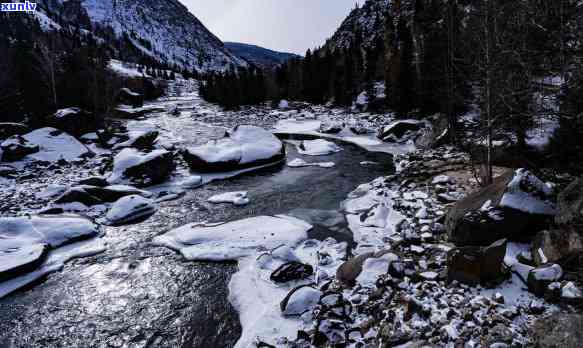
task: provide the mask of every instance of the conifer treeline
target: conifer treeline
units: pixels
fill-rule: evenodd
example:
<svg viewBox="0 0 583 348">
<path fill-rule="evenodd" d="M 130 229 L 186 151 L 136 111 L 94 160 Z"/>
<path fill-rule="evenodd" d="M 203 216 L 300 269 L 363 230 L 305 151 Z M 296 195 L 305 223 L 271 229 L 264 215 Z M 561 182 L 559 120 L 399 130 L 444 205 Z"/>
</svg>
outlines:
<svg viewBox="0 0 583 348">
<path fill-rule="evenodd" d="M 200 83 L 200 94 L 206 101 L 217 103 L 228 109 L 232 109 L 242 105 L 258 104 L 266 100 L 266 86 L 263 71 L 253 68 L 248 69 L 240 68 L 236 70 L 232 68 L 225 73 L 208 74 Z"/>
</svg>

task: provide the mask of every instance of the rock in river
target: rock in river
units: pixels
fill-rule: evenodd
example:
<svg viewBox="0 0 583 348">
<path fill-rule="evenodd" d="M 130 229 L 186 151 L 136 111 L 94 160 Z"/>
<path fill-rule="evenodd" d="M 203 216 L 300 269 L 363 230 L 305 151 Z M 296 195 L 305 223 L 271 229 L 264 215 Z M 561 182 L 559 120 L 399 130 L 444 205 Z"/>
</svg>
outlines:
<svg viewBox="0 0 583 348">
<path fill-rule="evenodd" d="M 124 197 L 112 205 L 105 217 L 105 223 L 112 226 L 120 226 L 143 220 L 151 216 L 156 212 L 156 207 L 153 201 L 138 195 L 132 195 L 130 196 Z"/>
<path fill-rule="evenodd" d="M 114 166 L 112 174 L 107 181 L 111 183 L 119 183 L 127 181 L 139 187 L 145 187 L 162 183 L 171 175 L 175 168 L 175 165 L 173 153 L 163 150 L 158 150 L 148 153 L 144 153 L 134 149 L 127 148 L 121 151 L 114 159 Z"/>
<path fill-rule="evenodd" d="M 313 266 L 309 265 L 298 262 L 289 262 L 282 265 L 273 272 L 270 276 L 271 281 L 278 283 L 284 283 L 292 281 L 297 280 L 305 279 L 313 274 Z"/>
<path fill-rule="evenodd" d="M 98 235 L 100 231 L 99 226 L 86 219 L 76 215 L 58 215 L 54 216 L 39 216 L 8 218 L 0 218 L 0 282 L 16 277 L 33 270 L 42 263 L 49 250 L 70 243 Z"/>
<path fill-rule="evenodd" d="M 182 153 L 183 157 L 192 171 L 205 173 L 234 171 L 249 168 L 275 163 L 281 161 L 285 158 L 285 148 L 282 142 L 271 133 L 259 127 L 251 126 L 238 126 L 224 138 L 219 140 L 213 141 L 201 146 L 187 148 Z"/>
</svg>

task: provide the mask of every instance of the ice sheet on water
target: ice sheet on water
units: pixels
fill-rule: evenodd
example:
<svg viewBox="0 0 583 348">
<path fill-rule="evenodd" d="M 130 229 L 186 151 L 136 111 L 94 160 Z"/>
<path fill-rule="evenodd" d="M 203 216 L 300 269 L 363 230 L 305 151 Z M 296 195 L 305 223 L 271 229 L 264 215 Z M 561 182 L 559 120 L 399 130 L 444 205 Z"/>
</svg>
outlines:
<svg viewBox="0 0 583 348">
<path fill-rule="evenodd" d="M 298 148 L 298 152 L 301 154 L 311 156 L 317 156 L 328 155 L 342 151 L 342 148 L 332 142 L 321 139 L 317 139 L 319 140 L 302 141 Z"/>
<path fill-rule="evenodd" d="M 309 163 L 302 159 L 298 158 L 295 159 L 287 163 L 288 166 L 293 168 L 306 167 L 316 167 L 327 168 L 331 168 L 335 166 L 335 162 L 319 162 Z"/>
</svg>

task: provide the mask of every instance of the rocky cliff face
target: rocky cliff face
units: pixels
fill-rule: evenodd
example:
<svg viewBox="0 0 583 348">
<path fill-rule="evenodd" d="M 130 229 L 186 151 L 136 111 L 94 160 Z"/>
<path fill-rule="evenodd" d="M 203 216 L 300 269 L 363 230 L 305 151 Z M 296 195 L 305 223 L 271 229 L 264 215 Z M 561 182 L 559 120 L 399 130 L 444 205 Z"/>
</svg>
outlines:
<svg viewBox="0 0 583 348">
<path fill-rule="evenodd" d="M 176 0 L 151 0 L 147 1 L 131 0 L 42 0 L 39 4 L 41 9 L 37 15 L 47 30 L 69 25 L 84 29 L 105 40 L 122 39 L 131 43 L 140 52 L 160 62 L 202 72 L 227 70 L 230 66 L 247 66 L 244 60 L 232 54 L 215 35 L 210 32 L 186 7 Z"/>
<path fill-rule="evenodd" d="M 326 47 L 333 51 L 337 49 L 346 49 L 355 44 L 360 43 L 366 48 L 374 46 L 383 41 L 384 35 L 384 24 L 386 16 L 391 0 L 368 0 L 362 7 L 354 9 L 343 22 L 336 32 L 326 43 Z"/>
</svg>

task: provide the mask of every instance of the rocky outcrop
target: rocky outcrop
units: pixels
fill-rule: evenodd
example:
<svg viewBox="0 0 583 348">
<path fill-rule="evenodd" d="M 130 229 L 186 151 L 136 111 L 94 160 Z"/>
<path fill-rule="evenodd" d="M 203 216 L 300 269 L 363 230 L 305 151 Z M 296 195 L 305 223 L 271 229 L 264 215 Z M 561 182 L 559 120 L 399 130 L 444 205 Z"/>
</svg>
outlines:
<svg viewBox="0 0 583 348">
<path fill-rule="evenodd" d="M 21 160 L 28 155 L 33 154 L 39 152 L 40 148 L 39 146 L 31 143 L 24 138 L 20 136 L 13 136 L 0 144 L 0 160 L 6 162 L 13 162 Z"/>
<path fill-rule="evenodd" d="M 114 184 L 126 181 L 140 187 L 145 187 L 162 183 L 172 174 L 176 166 L 173 153 L 163 150 L 157 150 L 147 154 L 129 148 L 121 151 L 114 159 L 114 165 L 112 174 L 108 179 L 109 183 Z"/>
<path fill-rule="evenodd" d="M 450 251 L 448 255 L 448 281 L 454 280 L 471 285 L 486 284 L 503 280 L 505 276 L 504 265 L 504 259 L 506 252 L 507 244 L 507 240 L 500 240 L 487 247 L 466 247 L 456 248 Z"/>
<path fill-rule="evenodd" d="M 98 118 L 94 114 L 80 108 L 74 107 L 62 109 L 47 118 L 47 124 L 54 128 L 75 136 L 78 137 L 84 134 L 95 131 L 103 125 Z"/>
<path fill-rule="evenodd" d="M 495 179 L 493 184 L 483 188 L 460 201 L 449 211 L 446 220 L 446 227 L 450 240 L 458 245 L 488 245 L 498 240 L 506 238 L 513 240 L 526 240 L 531 238 L 538 232 L 546 228 L 556 212 L 556 208 L 553 202 L 553 193 L 551 188 L 525 169 L 520 169 L 516 171 L 510 171 Z"/>
<path fill-rule="evenodd" d="M 532 333 L 535 346 L 541 348 L 552 348 L 556 347 L 567 348 L 580 348 L 583 341 L 583 315 L 578 314 L 556 313 L 549 317 L 537 320 L 533 326 Z"/>
</svg>

